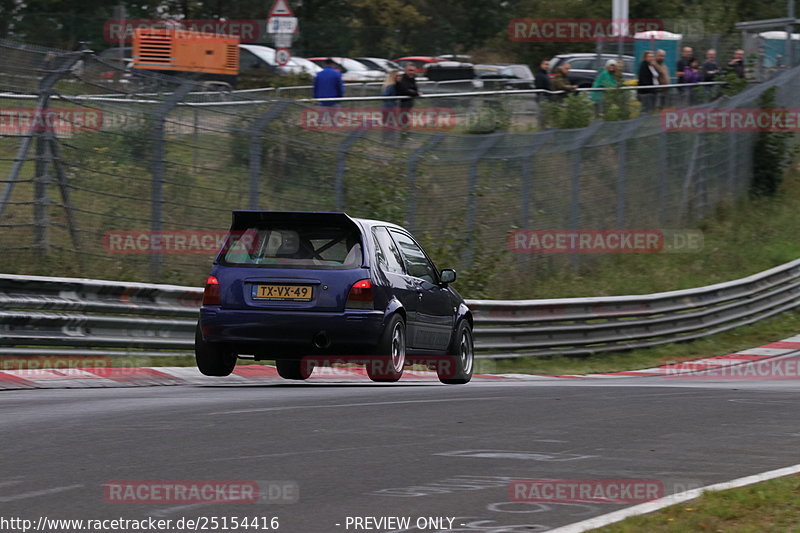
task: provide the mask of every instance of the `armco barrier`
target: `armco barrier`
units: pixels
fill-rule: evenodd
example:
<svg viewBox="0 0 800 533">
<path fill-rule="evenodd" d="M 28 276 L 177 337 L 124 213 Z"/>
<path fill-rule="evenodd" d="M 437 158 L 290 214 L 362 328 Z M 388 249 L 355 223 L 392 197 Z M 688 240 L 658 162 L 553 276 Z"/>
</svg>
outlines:
<svg viewBox="0 0 800 533">
<path fill-rule="evenodd" d="M 698 288 L 645 295 L 587 298 L 506 301 L 490 300 L 468 300 L 475 317 L 475 344 L 480 357 L 495 358 L 555 354 L 579 355 L 650 346 L 701 337 L 757 321 L 800 306 L 800 263 L 799 259 L 746 278 Z M 0 275 L 0 354 L 149 355 L 173 355 L 191 350 L 202 289 L 190 287 L 117 282 L 84 279 Z"/>
</svg>

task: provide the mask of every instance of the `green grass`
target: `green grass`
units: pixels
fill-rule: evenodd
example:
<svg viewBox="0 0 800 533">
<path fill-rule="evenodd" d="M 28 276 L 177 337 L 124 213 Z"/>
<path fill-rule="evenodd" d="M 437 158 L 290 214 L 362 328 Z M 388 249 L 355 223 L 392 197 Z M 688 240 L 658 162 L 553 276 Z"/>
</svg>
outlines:
<svg viewBox="0 0 800 533">
<path fill-rule="evenodd" d="M 774 198 L 746 199 L 721 208 L 697 227 L 703 231 L 704 243 L 702 251 L 693 253 L 621 254 L 601 258 L 583 272 L 575 272 L 567 267 L 540 278 L 528 278 L 523 274 L 503 280 L 501 271 L 496 276 L 498 284 L 504 286 L 502 293 L 507 298 L 551 298 L 641 294 L 690 288 L 737 279 L 768 269 L 800 257 L 800 239 L 797 234 L 800 223 L 800 165 L 796 165 L 789 173 L 779 195 Z"/>
<path fill-rule="evenodd" d="M 800 476 L 793 475 L 743 487 L 722 491 L 705 492 L 701 497 L 645 515 L 629 518 L 619 523 L 591 530 L 594 533 L 655 533 L 716 532 L 735 533 L 800 532 Z"/>
</svg>

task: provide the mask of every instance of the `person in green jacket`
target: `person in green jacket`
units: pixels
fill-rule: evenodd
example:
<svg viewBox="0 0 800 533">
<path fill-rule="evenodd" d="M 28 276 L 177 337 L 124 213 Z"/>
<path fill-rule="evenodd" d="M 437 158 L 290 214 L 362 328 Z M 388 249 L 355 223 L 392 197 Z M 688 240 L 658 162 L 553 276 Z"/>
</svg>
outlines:
<svg viewBox="0 0 800 533">
<path fill-rule="evenodd" d="M 610 59 L 606 62 L 605 69 L 600 72 L 593 83 L 592 88 L 615 88 L 619 86 L 620 80 L 618 74 L 618 69 L 616 60 Z M 606 91 L 591 91 L 591 97 L 596 104 L 600 104 L 603 100 L 603 96 Z"/>
</svg>

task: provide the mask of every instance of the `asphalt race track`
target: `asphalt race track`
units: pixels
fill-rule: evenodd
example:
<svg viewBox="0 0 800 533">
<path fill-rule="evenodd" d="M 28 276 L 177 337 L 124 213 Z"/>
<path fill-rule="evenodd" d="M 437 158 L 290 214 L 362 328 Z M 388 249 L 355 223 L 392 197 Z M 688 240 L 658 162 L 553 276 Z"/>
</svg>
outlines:
<svg viewBox="0 0 800 533">
<path fill-rule="evenodd" d="M 800 383 L 796 380 L 749 381 L 711 380 L 676 381 L 657 376 L 590 380 L 477 381 L 465 386 L 446 386 L 430 382 L 379 384 L 277 382 L 266 385 L 185 386 L 100 389 L 17 390 L 0 392 L 3 438 L 0 508 L 3 517 L 66 519 L 241 517 L 279 517 L 279 532 L 393 531 L 398 529 L 368 521 L 356 528 L 355 517 L 409 517 L 413 527 L 418 518 L 436 517 L 453 519 L 451 531 L 506 533 L 543 531 L 632 505 L 603 503 L 510 503 L 509 481 L 546 478 L 574 480 L 623 479 L 659 480 L 668 494 L 800 463 Z M 107 502 L 102 485 L 115 480 L 257 480 L 295 484 L 300 493 L 296 503 L 212 504 L 128 504 Z M 434 522 L 408 531 L 445 531 Z M 797 352 L 782 360 L 800 357 Z"/>
</svg>

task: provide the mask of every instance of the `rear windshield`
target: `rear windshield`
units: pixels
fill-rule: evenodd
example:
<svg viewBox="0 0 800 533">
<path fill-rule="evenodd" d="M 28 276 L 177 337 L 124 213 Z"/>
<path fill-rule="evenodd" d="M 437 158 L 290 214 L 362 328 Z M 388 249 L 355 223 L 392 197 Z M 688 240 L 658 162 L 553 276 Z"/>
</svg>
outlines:
<svg viewBox="0 0 800 533">
<path fill-rule="evenodd" d="M 224 265 L 287 268 L 338 269 L 348 269 L 361 267 L 362 261 L 362 247 L 359 234 L 354 228 L 330 226 L 328 227 L 292 225 L 262 226 L 233 231 L 229 235 L 220 255 L 220 263 Z"/>
</svg>

